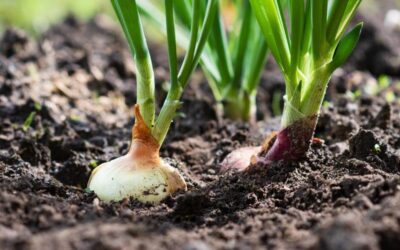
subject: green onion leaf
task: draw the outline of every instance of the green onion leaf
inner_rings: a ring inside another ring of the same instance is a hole
[[[342,38],[337,47],[334,54],[332,62],[330,64],[331,69],[333,70],[341,66],[348,58],[352,52],[356,45],[359,39],[363,25],[363,23],[360,23],[354,27],[351,31]]]

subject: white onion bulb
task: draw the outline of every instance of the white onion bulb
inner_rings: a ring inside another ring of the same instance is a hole
[[[104,201],[118,201],[128,197],[131,197],[142,202],[157,203],[179,189],[186,189],[186,185],[183,179],[179,174],[177,170],[172,167],[168,164],[161,160],[159,164],[153,165],[137,165],[134,158],[128,154],[101,165],[95,169],[89,182],[88,186],[90,190],[94,191],[99,198]]]
[[[99,198],[104,201],[119,201],[125,198],[131,197],[145,203],[157,203],[178,190],[186,190],[186,184],[184,180],[177,170],[162,160],[159,156],[159,144],[151,134],[140,113],[139,106],[135,105],[135,112],[136,121],[132,131],[132,142],[128,153],[125,155],[100,165],[93,171],[88,183],[88,188],[96,193]]]

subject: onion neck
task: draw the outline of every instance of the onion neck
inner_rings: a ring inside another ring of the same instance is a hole
[[[160,164],[161,160],[159,156],[159,144],[157,140],[153,136],[150,130],[146,124],[140,112],[139,105],[135,105],[134,109],[135,115],[135,123],[132,129],[132,138],[130,148],[127,154],[127,156],[131,157],[136,162],[138,167],[142,167],[158,165]]]
[[[138,164],[135,164],[139,167],[144,166],[142,167],[158,165],[161,161],[158,148],[151,147],[153,146],[147,142],[140,139],[133,139],[129,150],[127,154],[130,157]]]

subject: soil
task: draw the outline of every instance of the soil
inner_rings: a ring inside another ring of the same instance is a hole
[[[291,165],[275,164],[243,174],[232,172],[221,173],[219,164],[229,152],[242,146],[259,145],[266,134],[279,128],[279,118],[271,118],[273,97],[269,93],[283,89],[282,81],[276,68],[269,65],[264,73],[258,100],[258,126],[252,127],[245,123],[230,121],[217,116],[212,96],[200,72],[196,72],[183,98],[184,104],[160,153],[182,172],[188,184],[188,192],[175,194],[156,206],[142,204],[130,199],[112,203],[103,203],[85,188],[90,174],[95,166],[123,154],[127,150],[133,121],[132,106],[135,101],[135,73],[129,52],[117,27],[103,16],[98,16],[85,24],[71,17],[50,29],[36,42],[19,30],[9,29],[3,36],[0,47],[0,249],[233,249],[398,249],[400,243],[400,104],[386,102],[388,91],[398,97],[400,90],[391,85],[372,96],[368,95],[367,86],[377,86],[377,74],[366,65],[351,63],[335,73],[328,94],[328,101],[322,111],[315,135],[324,141],[312,145],[305,159]],[[151,49],[156,76],[159,102],[165,97],[163,87],[168,78],[167,60],[163,46],[152,44]],[[349,96],[350,91],[361,90],[360,97]],[[356,52],[352,59],[359,62],[363,52]],[[371,48],[380,39],[369,40]]]

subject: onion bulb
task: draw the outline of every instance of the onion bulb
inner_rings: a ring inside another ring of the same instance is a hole
[[[130,148],[127,154],[108,162],[102,164],[93,171],[88,183],[88,188],[96,193],[99,198],[104,201],[118,201],[130,197],[146,203],[157,203],[178,190],[186,190],[186,184],[184,180],[177,170],[164,161],[159,156],[159,145],[157,141],[151,134],[150,130],[145,123],[140,113],[138,105],[135,105],[135,112],[136,121],[132,131],[132,140]]]
[[[229,154],[227,156],[222,162],[221,165],[221,171],[226,171],[230,169],[233,169],[239,171],[244,171],[248,169],[252,162],[254,162],[257,155],[261,150],[261,147],[243,147],[245,148],[240,148],[233,151]]]

